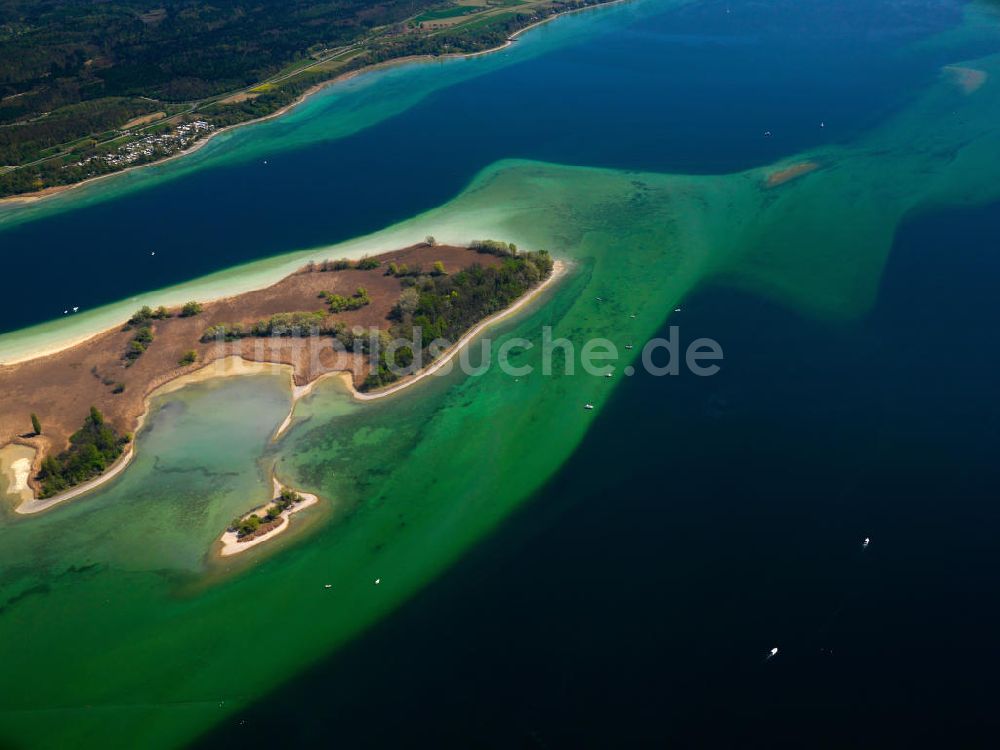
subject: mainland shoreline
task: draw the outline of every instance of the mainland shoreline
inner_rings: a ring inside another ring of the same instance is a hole
[[[38,191],[0,198],[0,207],[6,205],[31,204],[107,179],[124,175],[136,170],[157,166],[194,154],[218,136],[239,128],[263,123],[285,115],[321,91],[359,76],[398,66],[427,62],[460,59],[470,59],[495,53],[508,48],[524,33],[560,18],[582,12],[629,2],[629,0],[609,0],[591,5],[559,12],[531,24],[510,34],[504,42],[496,47],[469,53],[448,53],[440,55],[411,55],[375,63],[356,70],[346,72],[310,87],[292,102],[273,112],[258,118],[220,128],[213,131],[184,150],[155,161],[128,167],[122,170],[92,177],[73,184],[47,187]]]

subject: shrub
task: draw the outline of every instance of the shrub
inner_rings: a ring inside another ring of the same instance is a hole
[[[352,265],[350,261],[346,259],[340,259],[336,260],[327,260],[322,263],[320,269],[322,271],[338,271],[351,269]]]
[[[144,306],[137,310],[127,322],[127,327],[133,327],[149,321],[154,317],[154,311],[148,306]]]
[[[196,362],[197,358],[197,354],[195,350],[190,350],[185,352],[178,362],[179,366],[187,366],[192,364]]]
[[[319,294],[327,302],[332,313],[338,313],[346,311],[355,310],[370,304],[370,298],[367,291],[364,287],[359,287],[352,297],[345,297],[341,295],[325,292]]]
[[[132,340],[131,340],[124,356],[126,363],[126,367],[131,366],[146,350],[153,341],[154,338],[152,330],[149,326],[142,326],[136,333]]]
[[[489,254],[504,257],[509,257],[517,255],[517,247],[512,243],[508,243],[492,240],[478,240],[470,243],[470,248],[481,254]]]
[[[180,317],[184,318],[196,316],[203,312],[203,307],[199,302],[193,301],[188,301],[182,308],[180,315]]]

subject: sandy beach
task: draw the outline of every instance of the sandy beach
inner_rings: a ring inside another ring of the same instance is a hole
[[[109,470],[99,476],[80,484],[61,494],[46,499],[36,499],[32,493],[30,499],[21,502],[15,509],[18,514],[31,515],[48,510],[64,502],[74,499],[92,491],[110,482],[124,471],[131,462],[135,452],[133,446],[129,445],[121,456]]]
[[[285,532],[290,526],[292,515],[317,504],[320,500],[316,495],[295,491],[302,497],[302,501],[293,505],[279,515],[283,522],[273,529],[248,541],[241,542],[235,532],[227,530],[219,539],[221,546],[218,553],[222,557],[227,557],[239,554],[272,539]],[[281,484],[276,478],[272,477],[273,487],[273,493],[271,501],[250,511],[242,516],[240,520],[245,520],[255,513],[262,517],[267,508],[278,498],[284,489],[292,489]]]
[[[36,450],[29,446],[14,443],[0,449],[0,472],[7,494],[13,498],[19,505],[32,499],[33,495],[29,482]]]

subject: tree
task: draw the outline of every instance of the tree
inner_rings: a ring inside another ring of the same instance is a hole
[[[436,239],[434,236],[428,235],[425,239],[426,244],[431,246],[435,246],[437,243],[436,244]]]
[[[443,275],[446,273],[444,265],[442,261],[438,260],[433,265],[433,271],[435,275]]]
[[[197,353],[193,350],[188,350],[177,363],[181,366],[187,366],[192,364],[196,362],[197,358]]]
[[[42,435],[42,427],[40,421],[38,417],[34,412],[30,416],[34,433],[36,435]]]
[[[94,406],[90,406],[90,412],[89,416],[91,423],[95,426],[100,426],[104,424],[104,415]]]
[[[195,316],[199,314],[203,311],[203,306],[196,301],[188,301],[182,308],[180,316],[183,318]]]
[[[418,290],[412,287],[403,290],[397,303],[398,319],[402,321],[409,319],[417,308],[420,296]]]

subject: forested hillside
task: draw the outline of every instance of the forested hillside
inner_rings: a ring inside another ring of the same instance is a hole
[[[514,31],[549,15],[604,0],[351,0],[106,0],[0,0],[0,197],[70,184],[139,164],[150,163],[185,150],[215,130],[270,114],[293,101],[311,86],[373,63],[410,55],[467,52],[499,45]]]

